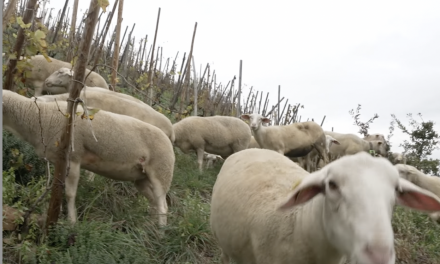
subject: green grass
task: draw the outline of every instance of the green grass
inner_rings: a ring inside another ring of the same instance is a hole
[[[167,197],[169,208],[168,225],[161,230],[156,225],[156,217],[148,214],[148,200],[137,192],[132,183],[114,181],[98,175],[93,182],[88,182],[86,176],[80,179],[76,202],[78,221],[76,225],[71,226],[66,219],[66,206],[65,202],[59,223],[50,233],[49,237],[44,237],[36,225],[32,223],[28,232],[19,234],[15,232],[3,232],[3,263],[54,263],[58,264],[75,263],[194,263],[219,263],[219,250],[210,231],[209,224],[210,200],[213,186],[222,163],[217,164],[211,169],[205,170],[202,175],[198,171],[195,154],[185,155],[179,150],[175,148],[176,160],[173,182]],[[4,163],[3,182],[3,200],[23,210],[33,204],[45,189],[46,177],[40,177],[44,166],[29,146],[21,143],[7,133],[3,133],[3,141],[9,144],[2,152],[10,157]],[[440,264],[440,225],[433,223],[427,215],[396,206],[393,223],[396,238],[397,264]],[[36,210],[37,213],[43,213],[48,204],[46,198]],[[10,152],[14,148],[24,154],[22,163],[17,162],[17,152]],[[171,93],[165,92],[161,101],[169,101]],[[9,171],[10,164],[15,164],[16,170]],[[164,112],[173,121],[174,115]],[[33,165],[31,170],[25,165]],[[25,179],[27,186],[21,185]]]
[[[168,225],[163,228],[163,237],[156,225],[156,217],[147,214],[148,200],[139,194],[131,182],[120,182],[97,176],[93,182],[88,182],[86,177],[81,178],[79,185],[76,203],[78,214],[78,222],[74,227],[70,226],[66,219],[66,207],[64,203],[60,224],[43,241],[40,233],[36,232],[37,239],[26,239],[27,243],[19,243],[16,234],[4,232],[4,236],[9,242],[4,248],[4,263],[18,263],[17,253],[21,253],[22,263],[84,263],[217,263],[219,253],[209,229],[209,205],[212,188],[221,164],[217,165],[201,174],[198,171],[195,155],[184,155],[176,148],[176,161],[173,182],[167,198],[169,207]]]

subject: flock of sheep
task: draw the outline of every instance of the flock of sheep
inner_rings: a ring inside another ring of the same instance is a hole
[[[75,200],[81,168],[115,180],[134,182],[135,186],[150,202],[151,214],[157,214],[159,226],[166,226],[168,209],[166,197],[172,183],[175,161],[174,145],[185,153],[196,151],[199,169],[202,173],[204,159],[208,159],[208,167],[217,159],[225,159],[213,188],[210,221],[212,231],[222,252],[222,264],[234,260],[239,263],[342,263],[344,257],[361,264],[395,264],[394,236],[391,224],[392,211],[395,204],[430,213],[433,218],[440,217],[440,180],[436,177],[429,177],[410,165],[394,164],[387,160],[387,144],[383,135],[375,134],[362,138],[355,135],[325,131],[316,122],[301,122],[283,126],[268,126],[271,120],[257,113],[243,114],[240,118],[224,116],[199,117],[191,116],[172,124],[168,118],[134,97],[109,90],[105,80],[93,71],[86,81],[81,96],[88,107],[99,108],[92,121],[76,117],[73,137],[73,150],[69,161],[70,171],[65,184],[69,220],[75,224],[77,218]],[[29,98],[3,89],[3,127],[32,145],[40,157],[45,157],[53,164],[57,158],[57,150],[64,127],[69,85],[73,74],[69,63],[53,59],[49,64],[41,54],[29,59],[33,70],[27,81],[35,87],[35,97]],[[395,154],[394,160],[405,163],[402,154]],[[41,95],[44,90],[53,95]],[[380,156],[374,158],[371,151]]]

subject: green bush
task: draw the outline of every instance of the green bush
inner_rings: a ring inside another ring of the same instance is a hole
[[[16,168],[14,170],[17,182],[25,186],[32,178],[44,176],[46,173],[46,164],[43,160],[39,158],[35,152],[34,148],[28,143],[24,141],[19,139],[11,133],[3,129],[3,147],[2,151],[3,159],[3,170],[6,171],[12,167]]]

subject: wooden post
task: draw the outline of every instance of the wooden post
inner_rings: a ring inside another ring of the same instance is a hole
[[[57,35],[61,27],[62,23],[65,13],[69,0],[66,0],[65,3],[64,7],[61,14],[60,18],[59,18],[57,27],[53,36],[52,42],[53,44],[56,40]]]
[[[48,227],[57,223],[59,215],[62,197],[62,193],[65,179],[68,175],[69,168],[68,166],[70,157],[71,143],[71,135],[73,132],[73,119],[75,115],[70,114],[76,112],[76,104],[72,101],[68,99],[67,112],[71,116],[66,120],[64,133],[61,136],[61,140],[57,154],[57,159],[55,164],[54,177],[54,181],[52,186],[47,218],[46,233],[49,229]],[[78,98],[82,89],[82,83],[84,82],[87,59],[89,55],[90,48],[100,8],[97,0],[91,0],[88,14],[79,51],[78,59],[74,67],[74,81],[71,82],[69,88],[69,98],[74,99]]]
[[[3,20],[2,24],[3,32],[4,32],[6,28],[10,17],[16,12],[17,6],[17,0],[10,0],[7,7],[6,8],[3,14]]]
[[[153,84],[152,79],[153,81],[152,75],[153,73],[152,72],[154,60],[153,61],[154,56],[154,52],[157,36],[160,17],[161,8],[159,8],[158,13],[156,25],[155,33],[153,42],[152,47],[151,57],[150,62],[148,76],[148,85],[149,83],[148,90],[148,104],[151,106],[153,103],[153,99],[154,93],[153,88]]]
[[[241,96],[242,74],[242,60],[240,60],[239,75],[239,81],[238,94],[237,111],[237,117],[240,117],[241,115]]]
[[[280,105],[278,105],[277,114],[276,124],[279,125],[280,115]],[[278,102],[280,102],[280,84],[278,87]]]
[[[115,12],[116,7],[118,3],[118,0],[116,0],[114,4],[113,8],[110,14],[109,14],[110,16],[108,20],[108,22],[105,28],[101,42],[99,47],[95,56],[95,59],[93,64],[93,68],[97,65],[102,52],[103,47],[106,35],[107,35],[112,19]],[[108,46],[111,47],[111,44]]]
[[[196,71],[195,67],[194,56],[192,56],[192,63],[194,75],[193,74],[193,79],[194,97],[194,116],[197,116],[197,112],[198,108],[197,104],[198,94],[198,86],[196,81],[197,77]],[[201,82],[202,80],[198,81]]]
[[[16,68],[17,61],[20,57],[22,48],[25,40],[24,29],[20,27],[17,34],[17,38],[13,50],[16,56],[16,59],[12,59],[8,61],[7,68],[5,75],[5,81],[3,85],[3,89],[12,90],[13,86],[14,72]],[[22,21],[26,24],[30,23],[33,16],[37,0],[28,0],[25,13]]]
[[[74,4],[71,21],[69,37],[69,44],[70,42],[69,49],[67,55],[67,62],[69,62],[72,60],[73,56],[73,47],[71,47],[72,43],[74,43],[75,36],[76,20],[77,16],[78,4],[79,0],[74,0]]]
[[[322,122],[321,123],[321,127],[322,127],[325,120],[326,116],[324,116]]]
[[[116,83],[117,73],[119,53],[120,38],[120,34],[122,21],[122,17],[124,0],[119,0],[118,7],[118,18],[116,28],[116,32],[113,55],[112,62],[112,67],[111,84],[114,90],[116,91]]]

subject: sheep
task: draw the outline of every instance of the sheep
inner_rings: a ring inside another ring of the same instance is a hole
[[[253,136],[251,136],[250,142],[248,148],[261,148],[260,146]]]
[[[207,168],[211,168],[213,167],[213,163],[220,160],[224,160],[220,155],[216,155],[205,152],[204,153],[204,159],[208,161],[207,162],[206,168],[209,169]]]
[[[175,133],[175,139],[174,144],[183,152],[188,154],[190,150],[194,150],[197,153],[199,169],[201,173],[203,170],[203,155],[205,151],[212,154],[219,155],[225,158],[234,153],[248,148],[249,142],[251,138],[251,131],[245,122],[236,117],[224,116],[211,116],[207,117],[189,116],[172,125]]]
[[[386,143],[385,135],[381,134],[375,133],[377,134],[370,134],[366,136],[365,135],[363,139],[369,141],[381,141],[385,143]]]
[[[77,218],[75,204],[75,200],[81,168],[94,172],[110,179],[124,181],[133,181],[135,186],[141,194],[147,197],[151,203],[151,210],[158,215],[158,222],[161,227],[167,224],[167,208],[166,195],[169,190],[173,176],[175,157],[171,142],[159,128],[129,116],[121,115],[101,110],[95,114],[92,121],[86,119],[76,118],[74,127],[73,144],[74,148],[70,155],[69,165],[70,171],[65,183],[65,189],[68,211],[68,218],[74,224]],[[66,111],[68,102],[39,102],[7,90],[3,90],[3,125],[6,129],[33,146],[38,156],[47,158],[52,164],[58,160],[58,147],[64,128],[66,117],[61,111]],[[97,140],[93,137],[91,128],[88,122],[92,123],[93,132]]]
[[[80,96],[84,98],[88,107],[94,107],[114,113],[130,116],[157,127],[163,131],[171,141],[173,144],[175,136],[171,121],[164,115],[158,112],[148,105],[142,102],[139,103],[132,100],[127,100],[126,97],[121,97],[119,93],[108,90],[100,89],[100,88],[89,90],[89,86],[86,91],[82,90]],[[51,95],[47,95],[36,97],[38,101],[50,102],[55,100],[60,101],[60,100],[65,101],[69,98],[68,92],[63,94]]]
[[[330,151],[330,148],[332,144],[336,144],[339,145],[340,143],[336,139],[329,135],[325,135],[326,139],[325,150],[327,154],[328,155]],[[317,151],[314,149],[308,154],[306,155],[310,156],[307,158],[310,159],[310,160],[313,165],[313,161],[315,161],[319,158],[318,155]],[[299,165],[300,163],[302,167],[306,169],[306,165],[302,158],[298,158],[300,159]],[[322,167],[326,165],[324,164],[323,164],[322,160],[319,160],[318,163],[318,167]],[[318,168],[314,168],[313,171],[317,169]],[[309,167],[307,170],[311,170]]]
[[[404,164],[397,164],[394,166],[398,169],[400,177],[411,182],[416,185],[435,194],[435,195],[440,196],[440,179],[439,177],[427,175],[422,172],[413,166]],[[436,222],[440,223],[440,209],[439,212],[429,214],[430,218]]]
[[[393,165],[394,164],[402,163],[400,164],[406,164],[407,160],[406,159],[406,155],[403,153],[401,153],[391,152],[391,157]]]
[[[386,145],[381,141],[367,141],[361,138],[354,134],[345,134],[334,132],[329,131],[325,131],[324,133],[331,136],[340,142],[339,146],[334,144],[330,147],[330,154],[334,159],[347,155],[352,155],[362,151],[368,152],[372,150],[377,154],[383,156],[387,156]]]
[[[257,113],[245,114],[241,115],[241,118],[249,121],[249,125],[256,140],[260,147],[276,151],[281,154],[291,157],[302,157],[307,155],[312,149],[316,149],[319,154],[323,159],[326,165],[328,162],[328,156],[325,150],[326,139],[322,127],[312,121],[296,123],[284,126],[274,126],[266,127],[261,124],[266,123],[271,123],[270,119]],[[309,164],[309,159],[305,160]]]
[[[344,257],[349,257],[353,262],[367,264],[390,264],[395,262],[394,236],[391,224],[392,211],[395,203],[419,210],[435,211],[440,209],[440,198],[429,192],[399,177],[397,170],[384,158],[374,158],[363,152],[342,158],[327,165],[322,169],[310,174],[284,156],[268,149],[247,149],[231,155],[224,163],[215,181],[211,200],[210,223],[211,230],[221,250],[221,263],[225,264],[234,259],[235,263],[320,264],[339,264]]]
[[[380,141],[384,143],[387,151],[389,151],[389,147],[388,143],[383,134],[376,133],[374,134],[369,134],[363,138],[364,140],[369,141]]]
[[[61,87],[52,87],[45,85],[45,82],[49,76],[56,76],[59,72],[59,68],[64,68],[69,71],[73,66],[68,62],[58,60],[54,58],[50,58],[51,62],[48,62],[43,55],[36,55],[31,57],[28,61],[32,67],[30,76],[26,76],[26,83],[31,83],[35,90],[35,96],[39,96],[43,94],[43,91],[48,91],[52,93],[63,93],[67,92],[67,88],[66,90]],[[91,73],[85,81],[85,85],[90,86],[94,86],[101,87],[108,90],[108,85],[102,76],[95,72],[91,72]],[[89,74],[90,70],[86,69],[86,76]]]
[[[85,86],[82,90],[81,96],[84,92],[87,97],[87,92],[90,91],[94,91],[109,94],[111,95],[120,97],[124,99],[138,103],[145,104],[144,102],[130,95],[101,88],[102,87],[95,87]],[[58,86],[64,88],[65,88],[67,92],[68,84],[68,83],[64,84],[60,84],[63,86]],[[66,93],[65,91],[61,93]]]

